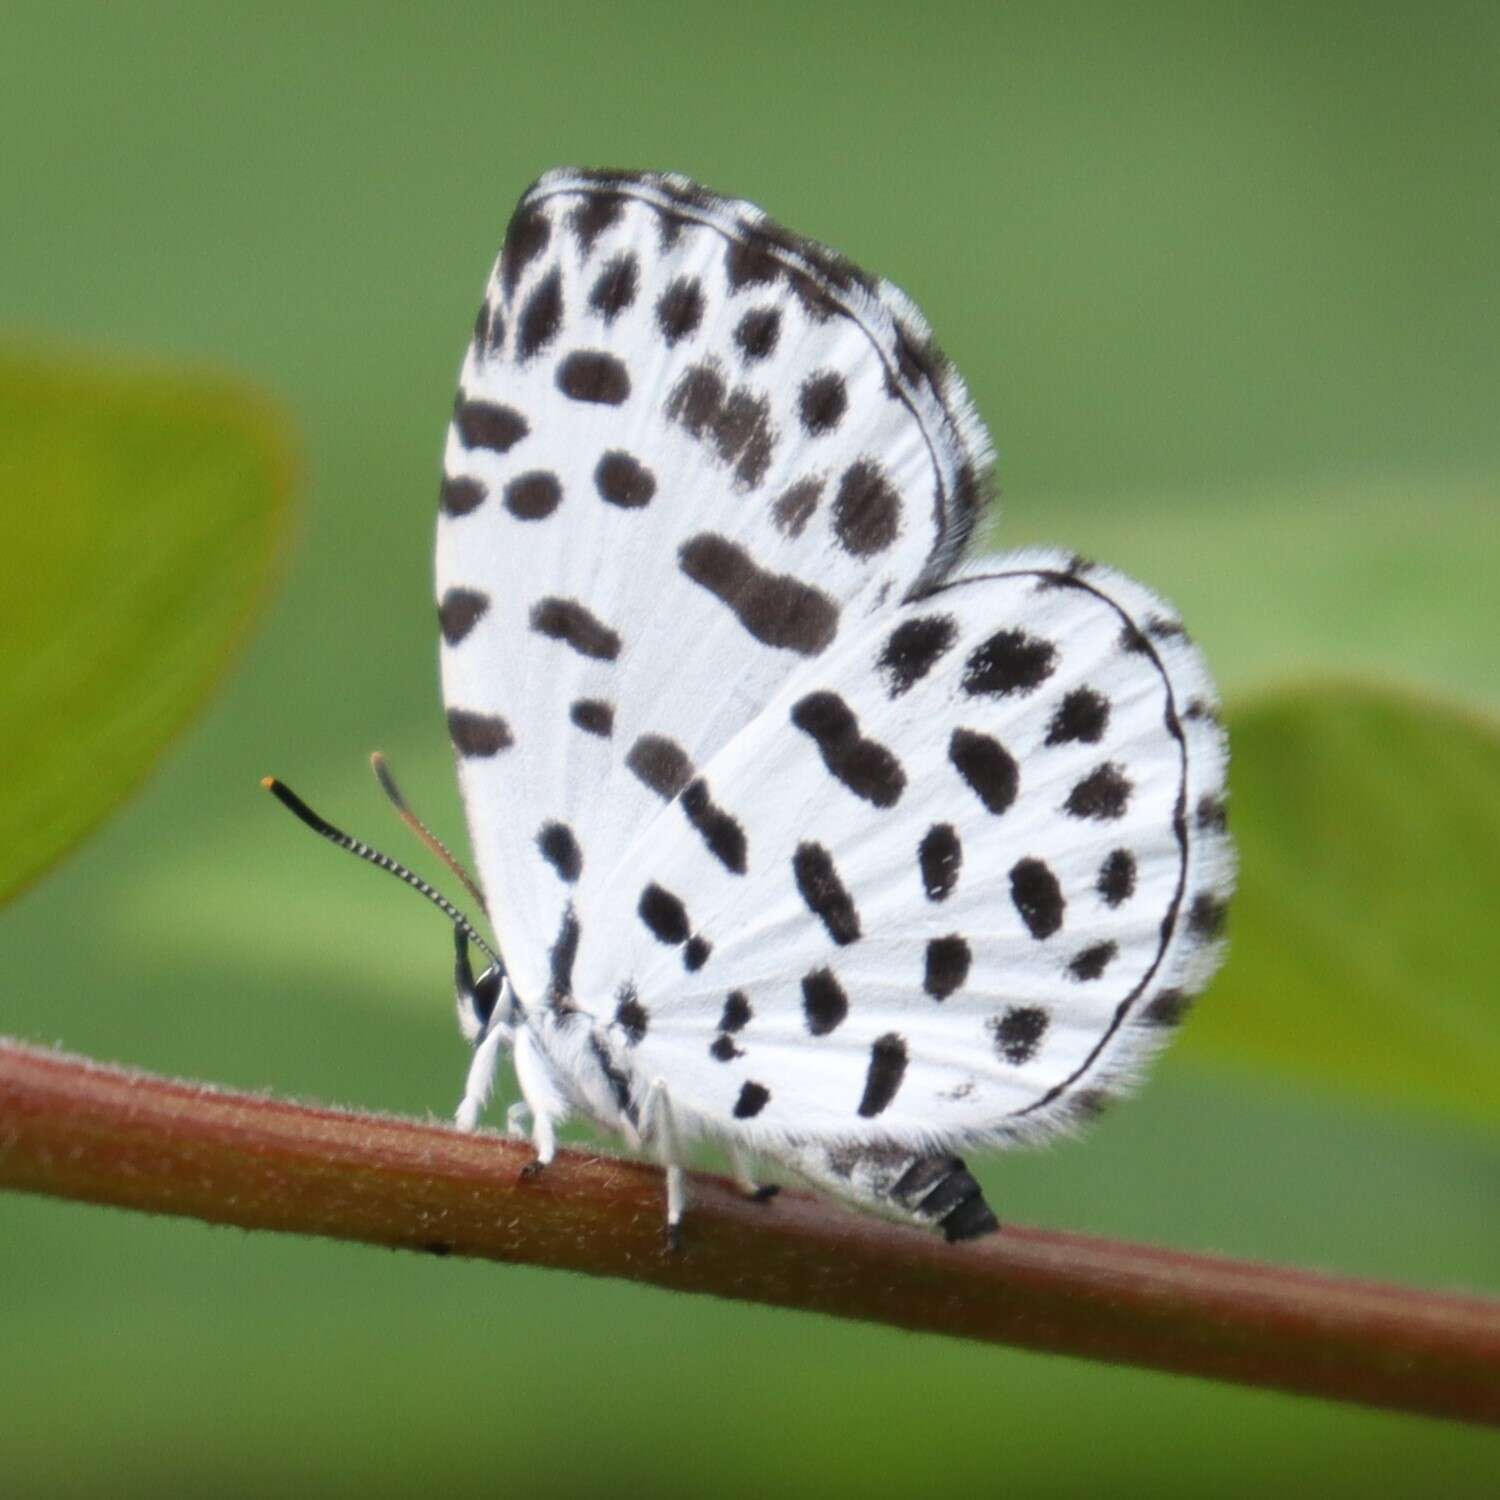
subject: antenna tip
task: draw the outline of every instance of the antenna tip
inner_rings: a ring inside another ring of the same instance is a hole
[[[403,812],[407,811],[406,801],[397,784],[386,760],[381,752],[376,751],[370,755],[370,765],[384,793],[396,808]]]
[[[260,779],[260,784],[264,789],[274,792],[279,784],[276,778],[272,776],[265,776]]]

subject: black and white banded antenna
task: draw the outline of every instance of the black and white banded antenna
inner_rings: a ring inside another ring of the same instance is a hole
[[[474,944],[503,972],[503,962],[498,954],[479,933],[469,919],[441,893],[398,861],[345,833],[315,812],[287,786],[276,778],[267,776],[260,783],[305,825],[332,843],[398,878],[422,895],[446,915],[460,934]]]

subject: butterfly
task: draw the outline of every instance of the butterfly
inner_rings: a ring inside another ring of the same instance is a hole
[[[761,1165],[857,1206],[967,1239],[998,1227],[962,1151],[1041,1140],[1079,1125],[1137,1077],[1217,967],[1233,871],[1225,803],[1226,741],[1210,676],[1175,613],[1138,583],[1062,551],[971,555],[968,541],[992,496],[993,448],[961,382],[908,297],[826,248],[677,175],[556,169],[522,195],[493,268],[464,361],[444,454],[435,555],[442,689],[483,901],[498,941],[478,978],[467,955],[474,928],[455,914],[458,1017],[475,1051],[457,1123],[474,1129],[507,1053],[523,1098],[508,1117],[549,1163],[562,1122],[579,1116],[652,1153],[665,1165],[668,1240],[677,1242],[693,1143],[717,1143],[747,1194]]]

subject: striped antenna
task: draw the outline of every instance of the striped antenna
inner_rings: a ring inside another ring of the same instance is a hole
[[[260,783],[304,824],[334,844],[400,879],[437,906],[466,938],[503,969],[502,959],[476,930],[467,917],[438,891],[399,862],[366,844],[351,837],[316,813],[279,779],[267,776]]]

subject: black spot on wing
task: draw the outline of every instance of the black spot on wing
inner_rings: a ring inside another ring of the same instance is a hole
[[[573,907],[569,905],[563,914],[558,933],[549,954],[550,983],[549,1002],[555,1006],[571,995],[571,982],[579,944],[580,930],[578,919]]]
[[[453,423],[462,445],[471,450],[482,449],[505,454],[530,432],[529,424],[519,412],[505,404],[473,399],[463,399],[461,395],[455,405]]]
[[[897,627],[888,638],[876,665],[885,678],[890,696],[894,699],[908,691],[930,672],[940,657],[951,648],[957,635],[956,621],[950,616],[930,615],[909,619]]]
[[[679,945],[687,942],[691,930],[685,906],[679,898],[653,881],[643,889],[638,905],[638,914],[645,925],[660,942],[669,945]]]
[[[1112,763],[1104,763],[1074,785],[1064,804],[1065,809],[1072,817],[1097,821],[1113,821],[1123,817],[1127,809],[1132,785],[1118,766]]]
[[[527,207],[514,215],[508,227],[501,255],[501,282],[506,297],[512,296],[527,265],[545,250],[550,240],[551,228],[549,220],[536,207]]]
[[[833,524],[836,537],[845,551],[858,558],[868,558],[888,548],[900,532],[901,499],[878,465],[871,460],[862,459],[849,466],[843,474],[833,506]]]
[[[740,991],[733,991],[727,997],[718,1029],[725,1032],[736,1033],[744,1029],[752,1018],[753,1012],[744,993]]]
[[[756,1117],[764,1109],[770,1098],[770,1091],[758,1082],[746,1081],[743,1086],[732,1112],[735,1118],[743,1119]]]
[[[847,1017],[849,1005],[847,996],[831,970],[824,968],[807,974],[802,981],[804,1019],[809,1033],[815,1036],[827,1035],[836,1029]]]
[[[1040,859],[1027,857],[1017,862],[1010,871],[1010,885],[1013,904],[1034,940],[1046,940],[1062,927],[1065,908],[1065,901],[1058,880],[1048,865]]]
[[[730,240],[725,255],[725,272],[731,292],[749,285],[765,285],[774,282],[781,272],[781,263],[766,245],[758,240]]]
[[[1112,851],[1101,864],[1096,881],[1096,890],[1103,901],[1112,908],[1120,906],[1134,893],[1136,881],[1136,860],[1129,850],[1119,848]]]
[[[591,193],[569,214],[568,223],[578,241],[583,256],[587,258],[599,236],[618,221],[623,211],[623,199],[617,193]]]
[[[630,454],[620,450],[610,450],[602,456],[594,471],[595,486],[601,498],[610,504],[626,509],[637,509],[647,505],[656,493],[656,480],[651,471]]]
[[[1227,911],[1227,902],[1209,893],[1199,893],[1193,900],[1188,913],[1188,929],[1192,936],[1203,941],[1209,941],[1218,937],[1224,928]]]
[[[445,592],[439,606],[439,622],[443,638],[450,647],[456,646],[464,640],[488,611],[490,604],[489,596],[481,592],[461,587],[452,587]]]
[[[557,369],[556,386],[567,398],[581,403],[614,406],[622,405],[630,393],[630,381],[625,365],[615,356],[599,351],[575,351],[568,354]]]
[[[913,329],[898,320],[895,331],[895,350],[900,377],[910,387],[919,387],[925,383],[935,392],[941,392],[947,373],[947,360],[930,338],[922,338]]]
[[[1227,805],[1222,797],[1206,794],[1198,802],[1195,814],[1195,824],[1200,831],[1220,833],[1227,831],[1228,819]]]
[[[772,505],[772,519],[778,530],[794,538],[801,535],[816,508],[824,486],[823,478],[811,477],[792,483]]]
[[[507,323],[505,315],[499,307],[491,309],[481,309],[488,312],[488,326],[485,339],[484,356],[488,358],[496,358],[503,353],[507,331]]]
[[[820,844],[804,841],[797,847],[793,859],[793,872],[799,892],[809,909],[823,924],[834,942],[842,946],[856,941],[861,935],[860,919],[852,898],[840,877],[828,850]]]
[[[561,273],[555,266],[532,290],[522,307],[517,327],[517,357],[523,363],[533,358],[552,343],[560,330],[563,314]]]
[[[738,1047],[729,1035],[720,1033],[709,1046],[709,1053],[717,1061],[727,1063],[745,1055],[744,1050]]]
[[[551,821],[542,825],[536,840],[538,849],[562,880],[572,884],[578,880],[582,867],[582,852],[572,831],[566,824]]]
[[[799,269],[790,271],[791,288],[808,320],[815,324],[824,324],[839,311],[837,303],[827,290],[814,277]]]
[[[961,935],[953,934],[941,938],[930,940],[926,949],[924,971],[924,991],[938,1001],[944,1000],[964,985],[968,978],[972,957],[969,945]]]
[[[1019,785],[1019,769],[1015,760],[997,739],[975,731],[962,728],[955,730],[950,738],[949,759],[989,812],[997,815],[1006,811],[1015,800]]]
[[[611,737],[613,731],[614,711],[613,705],[603,700],[593,699],[574,700],[568,712],[572,723],[585,732],[603,738]]]
[[[872,1045],[864,1092],[856,1113],[865,1118],[873,1118],[882,1113],[894,1100],[904,1078],[908,1061],[907,1045],[899,1034],[892,1032],[879,1037]]]
[[[712,427],[726,400],[727,386],[722,376],[712,363],[704,363],[689,368],[675,385],[666,405],[667,415],[695,437],[700,438]]]
[[[477,312],[471,341],[477,357],[485,358],[492,312],[488,301],[483,301]]]
[[[931,826],[919,845],[919,865],[924,889],[928,899],[935,902],[944,901],[956,887],[962,863],[962,847],[956,830],[949,823]]]
[[[681,792],[693,776],[692,761],[685,750],[673,740],[660,735],[643,735],[637,739],[626,757],[626,765],[639,780],[665,800],[669,801]]]
[[[439,504],[441,512],[445,515],[453,517],[465,516],[475,510],[486,499],[487,491],[479,481],[465,476],[449,476],[445,474],[440,490]]]
[[[1093,981],[1101,977],[1109,964],[1118,954],[1118,945],[1113,941],[1101,941],[1087,947],[1076,954],[1068,964],[1067,971],[1070,978],[1076,981]]]
[[[839,611],[833,600],[821,591],[789,575],[778,575],[760,569],[742,547],[722,536],[704,532],[685,541],[679,550],[680,571],[726,604],[749,633],[764,644],[812,657],[830,645],[837,630]]]
[[[589,305],[608,324],[634,304],[639,288],[639,265],[636,255],[624,251],[610,260],[601,271],[590,291],[588,299]]]
[[[720,462],[732,466],[737,482],[748,489],[760,484],[770,463],[774,445],[769,400],[744,385],[730,389],[714,364],[694,365],[682,375],[667,398],[665,415],[696,440],[709,445]]]
[[[824,370],[809,376],[801,386],[798,399],[798,412],[802,427],[810,436],[822,436],[837,429],[847,409],[848,397],[844,380],[836,371]]]
[[[618,656],[621,644],[619,636],[577,601],[549,596],[537,602],[530,611],[530,625],[534,632],[565,643],[580,654],[595,660],[612,661]]]
[[[707,939],[700,935],[694,935],[685,944],[683,954],[684,968],[690,972],[696,972],[702,968],[711,954],[712,946]]]
[[[629,1046],[637,1046],[646,1036],[649,1026],[649,1013],[641,1003],[633,985],[627,983],[620,988],[614,1020],[625,1034]]]
[[[993,1019],[988,1023],[998,1056],[1005,1062],[1018,1066],[1028,1062],[1035,1054],[1049,1026],[1049,1014],[1039,1006],[1009,1007],[1002,1016]]]
[[[700,777],[687,784],[681,792],[680,801],[689,821],[701,836],[710,852],[732,873],[744,875],[747,868],[747,843],[744,830],[736,819],[714,802],[704,781]]]
[[[1179,989],[1173,988],[1163,991],[1152,1000],[1141,1013],[1142,1019],[1148,1024],[1159,1027],[1174,1026],[1181,1023],[1192,1007],[1192,998]]]
[[[857,717],[840,696],[830,691],[815,692],[799,700],[791,710],[791,722],[815,741],[828,771],[854,794],[882,809],[897,804],[906,785],[906,775],[898,759],[884,745],[860,735]]]
[[[1063,699],[1050,720],[1045,742],[1049,746],[1071,743],[1095,744],[1101,740],[1108,726],[1110,715],[1110,702],[1099,693],[1089,688],[1084,687],[1070,691]]]
[[[664,340],[670,347],[694,333],[700,325],[705,309],[705,301],[699,281],[691,277],[679,277],[666,288],[656,304],[657,323]]]
[[[968,695],[1006,696],[1030,693],[1050,677],[1055,668],[1057,653],[1054,645],[1016,628],[997,632],[972,650],[966,662],[962,685]]]
[[[521,474],[508,482],[503,493],[503,505],[513,516],[525,521],[534,521],[547,518],[556,510],[562,499],[561,485],[556,475],[548,471],[536,470]]]
[[[690,227],[690,221],[678,213],[664,209],[658,209],[657,218],[658,240],[663,254],[675,248],[679,241],[683,232]]]
[[[498,716],[469,711],[459,708],[449,708],[446,718],[451,741],[459,754],[467,758],[488,758],[510,747],[514,740],[506,721]]]
[[[751,309],[745,313],[736,326],[733,337],[743,356],[750,361],[761,361],[774,353],[779,339],[781,327],[781,312],[773,306]]]
[[[1105,1090],[1098,1088],[1085,1088],[1070,1092],[1061,1099],[1060,1108],[1064,1116],[1076,1124],[1082,1125],[1094,1122],[1110,1105],[1111,1097]]]

